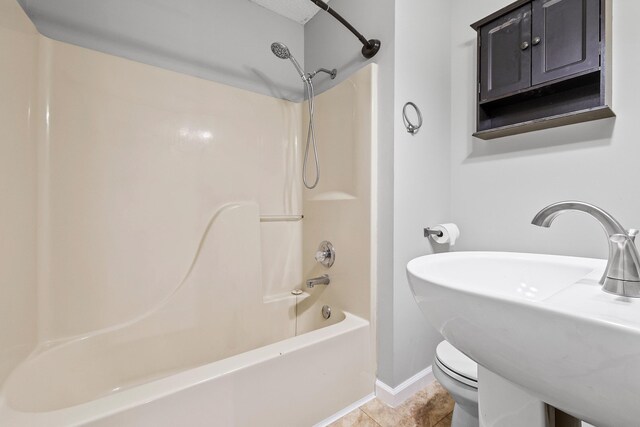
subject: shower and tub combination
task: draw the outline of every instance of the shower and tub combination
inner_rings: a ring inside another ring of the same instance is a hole
[[[37,426],[313,425],[373,392],[375,377],[374,313],[375,277],[375,178],[376,65],[368,65],[332,89],[314,97],[310,75],[296,66],[308,89],[306,104],[276,99],[41,37],[19,7],[0,0],[0,8],[21,19],[0,32],[10,31],[16,43],[0,45],[0,54],[24,69],[22,73],[5,73],[0,66],[0,77],[16,87],[38,88],[13,105],[16,115],[26,117],[31,131],[14,134],[34,153],[29,159],[34,185],[22,189],[38,202],[33,224],[38,273],[37,292],[33,292],[33,336],[20,355],[3,364],[4,381],[0,398],[0,425]],[[338,258],[330,268],[314,259],[320,242],[332,241]],[[312,153],[333,171],[307,179],[301,169]],[[306,287],[306,278],[320,278],[329,273],[330,285]],[[293,58],[280,44],[273,51],[281,57]],[[254,126],[242,126],[248,113]],[[307,156],[302,157],[302,141],[307,141]],[[303,190],[305,180],[313,190]]]

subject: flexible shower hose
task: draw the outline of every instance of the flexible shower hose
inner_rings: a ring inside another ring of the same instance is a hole
[[[309,122],[306,146],[305,151],[303,167],[303,182],[306,188],[311,189],[315,188],[319,181],[320,175],[318,155],[315,136],[314,121],[314,92],[313,85],[311,81],[311,77],[308,75],[304,78],[305,88],[308,95],[309,118]],[[307,181],[307,166],[309,154],[309,148],[311,144],[313,146],[316,174],[315,180],[311,186]]]

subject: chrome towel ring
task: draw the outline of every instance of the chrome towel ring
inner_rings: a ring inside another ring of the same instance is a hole
[[[422,115],[420,109],[412,102],[407,102],[403,108],[403,121],[408,133],[413,135],[417,134],[423,123]],[[412,106],[417,115],[418,119],[418,124],[416,125],[411,122],[407,114],[407,107]]]

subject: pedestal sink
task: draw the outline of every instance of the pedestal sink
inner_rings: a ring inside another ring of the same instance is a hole
[[[603,292],[598,282],[606,265],[605,260],[545,255],[491,252],[459,252],[424,256],[413,260],[407,266],[409,281],[417,301],[426,318],[452,344],[488,370],[516,384],[540,400],[599,427],[640,426],[640,300],[621,297]]]

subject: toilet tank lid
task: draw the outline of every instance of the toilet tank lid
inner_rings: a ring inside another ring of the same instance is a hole
[[[465,355],[448,342],[443,340],[436,348],[436,356],[441,363],[451,370],[463,376],[472,380],[477,381],[477,363]]]

